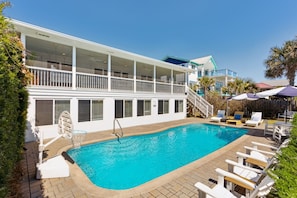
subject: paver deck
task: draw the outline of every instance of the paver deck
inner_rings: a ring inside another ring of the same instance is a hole
[[[156,197],[160,198],[177,197],[183,198],[194,197],[198,197],[198,191],[193,185],[198,181],[213,187],[214,183],[209,179],[217,180],[215,169],[219,167],[227,171],[227,165],[224,160],[228,159],[236,161],[235,151],[244,151],[243,145],[251,145],[251,141],[255,141],[274,144],[271,139],[263,136],[263,124],[259,127],[246,127],[250,130],[247,134],[226,146],[212,153],[205,157],[171,172],[135,188],[127,190],[109,190],[97,187],[91,183],[87,177],[81,171],[76,164],[70,164],[70,177],[65,178],[45,179],[39,180],[35,179],[36,171],[36,164],[38,160],[38,145],[36,142],[26,143],[27,150],[24,155],[23,166],[26,173],[23,178],[22,187],[23,197],[45,197],[54,198],[67,197],[71,198],[94,197],[129,197],[138,198]],[[209,123],[209,120],[196,118],[186,118],[188,119],[157,124],[125,128],[123,129],[125,136],[149,133],[162,130],[171,127],[188,123],[202,122]],[[72,146],[70,140],[60,139],[46,148],[45,158],[49,158],[66,150]],[[113,131],[102,131],[104,132],[88,133],[83,143],[85,144],[115,138],[111,133]],[[246,126],[235,126],[238,127],[244,127]]]

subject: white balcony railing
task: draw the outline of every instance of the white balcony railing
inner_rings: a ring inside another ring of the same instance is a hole
[[[185,85],[175,84],[173,86],[173,93],[178,94],[185,94],[186,93],[185,89]]]
[[[134,91],[134,81],[133,79],[125,78],[116,77],[112,77],[111,80],[111,90],[126,91]]]
[[[136,83],[136,92],[154,92],[154,83],[151,81],[137,80]]]
[[[30,85],[42,86],[61,87],[65,88],[66,87],[72,87],[72,72],[65,71],[59,70],[51,70],[53,69],[42,68],[30,67],[29,69],[32,75],[32,78],[30,82]]]
[[[108,89],[108,80],[107,76],[97,75],[93,74],[77,73],[76,76],[77,77],[76,82],[76,87],[79,88],[95,89],[99,89],[106,90]]]
[[[79,89],[90,89],[103,90],[108,91],[108,76],[96,74],[76,73],[75,85],[72,84],[73,80],[72,78],[74,77],[71,71],[60,70],[54,69],[35,67],[27,66],[32,74],[32,78],[30,82],[29,86],[36,87],[55,87]],[[130,78],[116,77],[112,76],[111,78],[110,85],[111,91],[115,91],[134,92],[134,84],[136,85],[136,92],[161,93],[185,94],[185,85],[175,84],[160,82],[156,82],[156,86],[153,81],[143,80],[137,79],[135,83],[134,83],[134,79]]]
[[[156,92],[157,92],[161,93],[159,92],[166,93],[171,93],[171,84],[166,83],[162,83],[158,82],[156,84]]]

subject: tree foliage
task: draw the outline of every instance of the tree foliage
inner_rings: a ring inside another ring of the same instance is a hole
[[[295,40],[286,41],[282,47],[275,47],[271,48],[269,56],[265,62],[266,67],[265,76],[265,77],[270,78],[276,78],[284,76],[289,80],[289,84],[293,86],[294,86],[295,76],[296,76],[297,64],[297,39],[293,39]]]
[[[209,76],[204,76],[198,80],[199,82],[199,88],[200,86],[203,90],[204,95],[205,97],[207,96],[207,92],[211,90],[211,86],[212,88],[215,84],[215,80],[212,78],[207,77]]]
[[[0,2],[0,81],[0,88],[1,92],[0,97],[0,197],[4,197],[8,192],[8,182],[11,178],[16,164],[20,159],[22,150],[24,143],[24,138],[26,123],[26,118],[28,102],[28,94],[25,86],[28,81],[28,72],[22,62],[22,57],[23,47],[17,35],[14,31],[13,28],[9,22],[3,15],[3,9],[10,5],[6,2]]]
[[[254,93],[256,90],[257,89],[255,84],[252,80],[248,79],[235,78],[233,81],[229,82],[228,82],[227,86],[223,87],[222,86],[222,91],[224,94],[228,94],[233,96],[234,95],[238,95],[242,93]]]

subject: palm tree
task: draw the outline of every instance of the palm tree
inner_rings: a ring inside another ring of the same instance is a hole
[[[228,90],[230,95],[237,95],[243,93],[251,93],[255,92],[256,88],[255,84],[252,80],[248,79],[235,78],[234,81],[228,83],[227,87],[224,88],[226,92]]]
[[[268,58],[265,62],[266,66],[265,77],[270,78],[276,78],[284,76],[286,76],[289,81],[289,84],[293,86],[296,74],[297,66],[297,39],[289,41],[286,41],[282,48],[276,47],[271,48],[269,57]]]
[[[204,76],[198,80],[199,82],[199,86],[203,89],[204,93],[204,97],[206,97],[207,93],[207,90],[208,92],[211,88],[211,87],[215,85],[215,80],[212,78],[206,77],[208,76]]]
[[[231,92],[230,91],[230,95],[238,95],[239,92],[240,94],[242,89],[243,91],[243,80],[239,78],[235,78],[237,79],[234,79],[234,81],[229,82],[227,86],[229,87]]]
[[[258,90],[257,89],[255,82],[251,79],[246,78],[248,79],[243,79],[243,85],[244,83],[243,88],[244,88],[243,92],[240,93],[246,92],[244,93],[254,93]]]

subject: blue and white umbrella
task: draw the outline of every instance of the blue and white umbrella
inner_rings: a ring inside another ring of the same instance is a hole
[[[238,95],[231,98],[230,100],[258,100],[260,97],[252,93],[244,93],[239,95]]]

